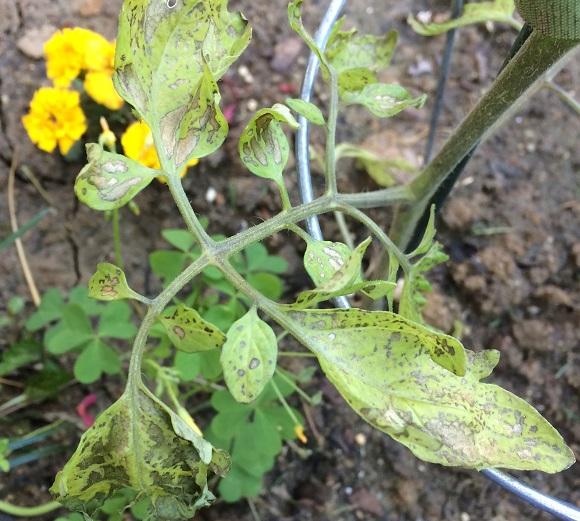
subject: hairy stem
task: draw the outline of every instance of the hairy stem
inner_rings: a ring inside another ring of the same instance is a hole
[[[326,192],[331,195],[337,194],[336,165],[336,133],[338,114],[339,101],[338,82],[338,77],[336,71],[333,67],[329,67],[330,79],[329,83],[330,89],[330,97],[327,127],[325,163]]]
[[[4,501],[0,501],[0,511],[12,516],[21,517],[25,518],[42,516],[62,508],[61,504],[55,501],[50,502],[31,507],[27,507],[17,506]]]
[[[119,268],[124,269],[124,263],[122,254],[122,250],[120,234],[120,209],[116,208],[112,212],[113,240],[114,238],[114,251],[115,263]]]
[[[488,91],[460,125],[438,154],[416,178],[410,183],[409,188],[417,201],[410,207],[399,213],[391,229],[391,236],[403,250],[407,247],[417,223],[423,214],[431,198],[454,168],[515,103],[526,94],[536,81],[542,77],[546,72],[572,49],[578,43],[571,40],[558,40],[542,36],[534,31],[521,49],[510,61]]]

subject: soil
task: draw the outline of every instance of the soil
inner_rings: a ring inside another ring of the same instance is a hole
[[[459,330],[467,347],[500,349],[502,358],[493,380],[531,402],[556,426],[576,454],[580,454],[580,250],[579,119],[552,93],[544,89],[532,98],[515,117],[481,147],[455,189],[439,220],[440,238],[452,260],[435,271],[426,314],[432,324],[446,331]],[[321,377],[310,385],[324,389],[324,405],[308,412],[311,455],[304,460],[290,449],[282,454],[255,506],[261,520],[343,521],[374,519],[393,521],[546,520],[550,517],[521,503],[475,472],[420,463],[403,447],[363,423]],[[10,164],[17,163],[16,200],[20,224],[47,205],[25,175],[27,169],[40,181],[57,212],[24,237],[32,272],[41,292],[53,286],[65,290],[87,280],[98,261],[111,257],[112,245],[109,223],[76,201],[71,187],[82,162],[67,163],[57,156],[41,153],[28,141],[20,122],[34,90],[46,82],[42,61],[33,57],[41,46],[37,40],[57,27],[80,25],[114,38],[120,0],[0,0],[0,178],[4,189]],[[226,148],[201,163],[184,182],[195,209],[209,217],[211,230],[231,234],[278,211],[273,188],[244,172],[237,156],[237,136],[255,107],[268,106],[298,92],[307,52],[287,28],[284,0],[241,0],[230,3],[244,11],[254,28],[254,41],[223,83],[224,104],[236,109]],[[417,91],[433,95],[444,38],[418,38],[405,23],[407,13],[427,9],[444,10],[444,2],[434,7],[421,0],[350,0],[348,22],[374,34],[396,27],[402,36],[393,64],[383,78],[396,80]],[[460,30],[439,135],[442,142],[490,83],[514,37],[513,30],[500,26]],[[180,219],[162,185],[150,187],[138,200],[142,216],[123,212],[122,232],[128,271],[134,287],[151,294],[158,289],[147,268],[147,254],[163,245],[160,230],[180,226]],[[405,112],[395,119],[378,121],[353,108],[341,115],[339,141],[361,142],[370,139],[398,155],[420,163],[431,101],[426,110]],[[65,457],[58,455],[3,477],[0,497],[19,504],[33,504],[49,500],[47,489]],[[522,478],[542,490],[580,505],[580,477],[577,466],[555,476],[527,472]],[[12,415],[13,425],[56,417],[71,417],[84,391],[75,387],[58,399]],[[0,256],[0,308],[13,295],[29,295],[13,249]],[[200,520],[253,520],[246,502],[233,505],[220,503],[199,515]],[[345,162],[340,182],[345,191],[377,188],[364,174]],[[273,238],[268,246],[288,258],[291,266],[299,266],[299,255],[286,236]],[[571,90],[580,83],[580,63],[570,63],[555,79],[564,89]],[[119,392],[117,383],[93,385],[103,407]],[[306,21],[313,28],[327,2],[307,1]],[[0,237],[10,233],[5,190],[0,199]],[[307,280],[299,269],[286,279],[289,290],[301,289]],[[387,228],[387,213],[375,210],[372,215]],[[8,388],[0,388],[1,402],[12,396]],[[331,222],[323,222],[329,236],[335,231]],[[211,187],[218,194],[214,200],[205,196]],[[288,178],[293,193],[295,186],[290,167]]]

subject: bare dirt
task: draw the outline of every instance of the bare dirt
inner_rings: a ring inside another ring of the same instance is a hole
[[[545,89],[529,101],[515,118],[479,149],[442,213],[438,229],[452,261],[433,274],[435,288],[426,311],[431,323],[448,332],[460,326],[465,344],[473,348],[494,347],[503,355],[493,380],[530,401],[557,427],[577,455],[580,451],[580,250],[579,119],[553,94]],[[324,388],[324,405],[308,413],[311,456],[305,460],[286,449],[255,504],[261,520],[342,521],[369,519],[396,521],[541,520],[550,518],[518,502],[475,472],[420,463],[403,447],[363,423],[321,378],[311,385]],[[16,188],[19,221],[23,223],[47,204],[23,174],[26,167],[40,180],[57,212],[24,238],[31,268],[41,291],[50,287],[69,288],[88,279],[98,261],[111,256],[112,244],[109,223],[76,202],[71,188],[81,162],[69,163],[34,149],[19,123],[34,90],[45,82],[42,61],[31,57],[39,48],[35,39],[55,28],[76,25],[92,28],[113,39],[120,0],[0,0],[0,178],[2,182],[0,237],[10,232],[5,188],[9,165],[15,160],[19,166]],[[196,210],[210,218],[211,230],[230,234],[277,212],[273,189],[242,171],[236,151],[237,136],[252,111],[298,93],[306,52],[286,26],[284,0],[233,1],[232,6],[243,10],[254,28],[254,39],[247,53],[223,82],[224,105],[233,104],[236,110],[231,136],[224,150],[207,159],[187,177],[186,187]],[[384,79],[395,79],[414,90],[433,94],[444,38],[424,39],[413,34],[403,21],[408,13],[434,7],[423,1],[351,0],[348,11],[350,23],[374,34],[395,27],[401,31],[401,42],[393,64]],[[492,28],[470,28],[460,32],[439,136],[442,141],[491,82],[514,38],[513,30],[499,26]],[[148,252],[163,245],[160,230],[181,225],[164,187],[158,184],[140,196],[141,218],[124,212],[122,231],[133,286],[151,292],[156,290],[146,267]],[[425,111],[408,111],[394,120],[376,121],[351,108],[341,117],[339,139],[357,142],[370,138],[419,163],[429,116],[430,103]],[[48,500],[47,488],[65,456],[58,456],[1,479],[0,497],[26,505]],[[576,467],[555,476],[527,472],[523,479],[545,491],[580,504],[580,476]],[[0,308],[13,295],[28,295],[14,250],[0,256]],[[38,409],[13,415],[15,423],[28,415],[38,419],[59,413],[73,416],[79,392],[75,391]],[[253,520],[246,502],[234,505],[219,504],[199,515],[199,520]],[[373,189],[373,182],[345,162],[341,183],[345,189]],[[556,79],[568,91],[580,84],[580,65],[572,62]],[[296,266],[300,260],[286,237],[277,237],[269,244]],[[307,13],[308,26],[314,27],[326,2],[310,1]],[[289,275],[288,285],[296,290],[306,281],[301,274]],[[388,227],[387,214],[376,210],[372,215]],[[219,196],[210,204],[205,195],[211,186]],[[113,396],[117,387],[107,383],[105,389]],[[325,222],[330,235],[334,226]]]

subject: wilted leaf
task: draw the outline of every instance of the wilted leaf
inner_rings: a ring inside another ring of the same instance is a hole
[[[110,301],[122,299],[135,298],[141,299],[141,297],[129,288],[124,271],[110,263],[98,263],[97,270],[91,278],[89,282],[89,296],[98,300]]]
[[[513,15],[515,8],[514,0],[496,0],[494,1],[467,3],[463,8],[463,12],[460,17],[441,23],[426,23],[420,22],[412,16],[408,17],[407,21],[416,32],[425,36],[432,36],[444,33],[451,29],[489,21],[501,22],[509,24],[513,22]]]
[[[557,472],[571,465],[576,459],[555,429],[529,404],[498,386],[479,382],[481,378],[488,376],[498,360],[497,351],[467,352],[467,363],[463,348],[457,340],[431,331],[395,315],[384,312],[369,312],[353,310],[340,310],[291,312],[287,315],[293,323],[293,334],[316,354],[326,375],[356,412],[372,425],[406,446],[418,457],[429,462],[480,469],[494,467]],[[455,365],[462,354],[466,369],[463,376],[456,375],[433,362],[433,354],[446,352],[448,362]]]
[[[344,16],[335,24],[326,48],[326,55],[330,63],[339,74],[352,69],[365,69],[377,72],[389,66],[398,40],[398,33],[393,30],[382,36],[362,35],[355,29],[347,31],[341,31],[345,21]]]
[[[100,145],[92,143],[86,145],[88,163],[80,172],[75,182],[75,193],[79,200],[91,208],[97,210],[106,211],[120,208],[129,202],[141,191],[150,184],[153,179],[159,175],[158,171],[150,169],[122,155],[104,151]]]
[[[217,462],[223,463],[223,454],[213,449],[211,445],[192,430],[177,415],[145,389],[127,392],[116,402],[99,416],[94,424],[82,437],[77,449],[63,469],[58,474],[51,491],[58,501],[71,510],[84,512],[91,516],[116,492],[127,487],[136,491],[138,500],[144,497],[151,499],[152,506],[147,518],[152,521],[184,521],[191,518],[199,508],[209,505],[214,497],[206,488],[209,471],[220,473],[226,469],[216,467]]]
[[[400,158],[388,159],[380,157],[372,151],[362,147],[348,143],[343,143],[337,147],[336,153],[338,158],[354,158],[362,165],[372,179],[380,186],[389,187],[397,183],[397,179],[401,177],[400,173],[411,174],[415,173],[417,169],[410,162]]]
[[[248,403],[254,400],[262,391],[273,375],[275,370],[277,357],[277,341],[275,333],[269,325],[260,319],[255,308],[251,308],[244,316],[233,324],[228,332],[226,341],[223,347],[220,360],[223,368],[225,380],[229,390],[236,400],[243,403]]]
[[[115,64],[115,86],[123,98],[133,106],[150,127],[164,168],[171,168],[175,173],[191,158],[205,156],[220,146],[227,131],[227,125],[218,105],[220,98],[216,83],[247,46],[251,37],[251,30],[241,14],[227,12],[227,0],[180,0],[171,7],[163,1],[125,0],[120,17]]]
[[[289,158],[289,144],[280,124],[282,122],[287,124],[294,128],[298,128],[298,124],[288,108],[283,105],[277,104],[270,108],[262,109],[256,113],[244,130],[239,141],[239,154],[245,166],[255,175],[275,181],[279,187],[283,187],[283,179],[282,175]]]
[[[288,5],[288,17],[290,26],[302,39],[306,43],[310,50],[316,54],[321,63],[321,66],[327,74],[329,71],[329,64],[324,53],[320,49],[310,34],[306,30],[302,21],[302,10],[303,0],[291,0]]]
[[[317,106],[310,102],[305,101],[301,99],[287,98],[285,103],[294,111],[305,118],[312,123],[316,125],[323,126],[325,125],[325,119],[321,111]]]
[[[342,92],[343,100],[348,104],[360,104],[364,106],[372,113],[378,117],[384,118],[393,116],[410,107],[421,108],[427,99],[425,95],[414,97],[404,88],[401,85],[376,83],[365,86],[361,91],[346,91]]]
[[[165,312],[160,318],[160,320],[173,344],[181,351],[189,353],[193,353],[220,348],[224,344],[226,337],[217,327],[203,319],[198,312],[193,309],[183,305],[179,305],[176,309]]]

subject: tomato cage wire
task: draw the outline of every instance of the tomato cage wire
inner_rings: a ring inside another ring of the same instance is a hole
[[[530,505],[563,520],[570,521],[580,521],[580,509],[571,504],[541,492],[507,474],[495,469],[483,469],[481,474]],[[303,203],[311,202],[314,198],[310,166],[310,152],[309,148],[310,136],[309,122],[303,117],[299,117],[300,127],[297,134],[295,147],[300,198]],[[448,78],[455,37],[455,29],[447,32],[447,38],[442,60],[425,152],[425,163],[430,159],[434,147],[436,130],[443,104],[446,83]],[[333,26],[341,14],[348,0],[331,0],[315,36],[315,41],[321,49],[325,48]],[[314,85],[318,76],[320,64],[315,54],[311,52],[306,70],[300,97],[306,101],[311,101]],[[439,207],[448,195],[475,150],[475,146],[459,164],[453,172],[449,180],[435,195],[433,200]],[[309,233],[317,240],[324,240],[318,217],[313,215],[306,222]],[[516,53],[532,30],[526,24],[515,41],[508,59]],[[463,0],[452,0],[452,16],[459,16],[463,8]],[[341,297],[334,300],[337,306],[343,308],[351,307],[347,297]],[[421,235],[422,227],[421,222],[416,231],[415,236]]]

